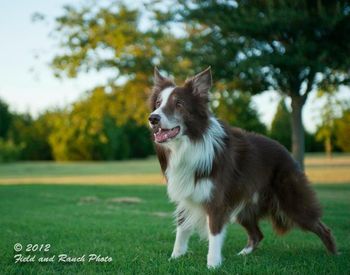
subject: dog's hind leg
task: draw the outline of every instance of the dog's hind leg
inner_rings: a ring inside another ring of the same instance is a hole
[[[337,250],[334,238],[332,234],[330,229],[319,220],[317,222],[300,225],[302,228],[312,232],[316,234],[321,240],[324,244],[328,251],[333,254],[337,254]]]
[[[330,229],[324,224],[320,221],[319,220],[313,230],[313,232],[317,234],[323,242],[326,247],[330,253],[331,252],[333,254],[338,254],[335,241]]]
[[[239,255],[245,255],[249,254],[254,251],[260,242],[263,238],[264,237],[259,227],[256,219],[254,219],[250,221],[242,220],[244,221],[238,221],[246,230],[248,234],[248,241],[246,247],[241,250],[238,254]]]
[[[313,190],[311,188],[304,174],[295,170],[294,172],[283,179],[275,188],[279,201],[279,205],[282,211],[292,220],[294,224],[300,227],[301,229],[310,231],[316,234],[322,241],[330,253],[336,254],[337,252],[335,242],[330,230],[320,221],[321,215],[321,208]]]

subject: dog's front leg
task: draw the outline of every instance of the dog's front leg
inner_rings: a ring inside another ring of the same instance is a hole
[[[176,231],[176,237],[173,250],[171,257],[173,259],[175,259],[183,255],[187,252],[188,246],[188,242],[191,235],[192,231],[191,229],[185,228],[181,225],[178,225]]]
[[[224,224],[220,218],[213,215],[208,215],[207,222],[208,222],[209,246],[207,258],[207,264],[208,268],[216,268],[220,266],[222,262],[222,257],[221,252],[225,235],[225,229]]]

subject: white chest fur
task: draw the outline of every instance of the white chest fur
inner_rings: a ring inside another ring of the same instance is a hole
[[[222,141],[225,134],[224,130],[215,118],[211,118],[209,127],[204,135],[202,140],[197,142],[191,142],[187,136],[183,136],[179,139],[173,141],[169,143],[170,155],[166,172],[167,182],[167,191],[170,199],[177,204],[177,208],[175,212],[175,216],[180,216],[185,218],[181,225],[183,228],[196,229],[203,238],[208,237],[208,229],[206,225],[206,214],[202,205],[203,202],[210,200],[214,186],[213,182],[208,178],[203,178],[195,182],[195,175],[196,171],[209,175],[212,169],[215,153],[221,151],[223,145]]]
[[[210,124],[201,141],[193,142],[186,136],[183,136],[179,139],[174,140],[168,145],[171,152],[166,172],[166,176],[168,181],[168,194],[171,200],[175,202],[179,202],[185,200],[189,200],[195,203],[200,203],[209,199],[211,195],[213,187],[213,184],[211,180],[207,178],[203,178],[195,183],[195,175],[196,171],[206,174],[210,174],[215,156],[215,152],[221,149],[222,145],[222,141],[225,134],[223,129],[216,119],[212,117],[210,120]]]
[[[213,184],[210,179],[202,179],[194,183],[194,176],[190,175],[181,177],[177,177],[176,171],[170,181],[169,179],[167,189],[169,198],[174,202],[180,202],[184,200],[190,201],[194,203],[201,203],[209,200],[212,192]],[[169,170],[170,176],[172,174]]]
[[[213,182],[209,179],[202,179],[194,183],[194,171],[193,162],[186,159],[176,163],[172,162],[168,163],[171,165],[167,168],[166,174],[168,179],[167,190],[169,198],[178,205],[175,214],[176,218],[180,215],[185,218],[182,224],[182,228],[195,229],[197,230],[202,238],[207,238],[208,234],[206,223],[206,214],[201,204],[201,203],[210,199],[213,187]]]

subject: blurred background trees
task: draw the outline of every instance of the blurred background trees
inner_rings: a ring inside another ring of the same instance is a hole
[[[335,120],[335,129],[336,144],[342,151],[346,152],[350,152],[350,107],[346,108],[348,109],[343,110],[342,115],[341,117]]]
[[[335,1],[319,0],[298,0],[232,1],[183,1],[179,0],[164,13],[169,16],[169,23],[180,22],[187,27],[188,42],[184,50],[187,55],[195,59],[194,65],[200,67],[204,61],[212,65],[215,73],[215,78],[244,92],[259,93],[268,90],[275,90],[291,99],[292,154],[302,168],[304,155],[305,139],[304,129],[302,121],[302,110],[310,92],[321,87],[325,91],[329,91],[340,86],[349,84],[350,48],[350,1],[346,0]]]
[[[253,131],[262,134],[266,134],[267,132],[266,126],[260,121],[258,112],[253,104],[250,94],[244,94],[237,91],[226,91],[228,90],[220,91],[216,90],[213,94],[213,100],[211,103],[213,112],[217,115],[217,117],[223,120],[232,126],[237,127],[243,128],[248,131]]]
[[[88,1],[63,7],[61,16],[57,17],[53,35],[58,45],[50,67],[58,78],[75,78],[88,72],[106,76],[104,83],[94,87],[76,102],[65,108],[49,110],[34,118],[27,114],[12,113],[5,102],[0,101],[0,152],[13,152],[13,159],[34,160],[110,160],[145,157],[154,153],[147,125],[148,108],[147,100],[152,84],[152,72],[155,65],[177,77],[176,82],[181,83],[187,76],[192,75],[209,65],[213,68],[214,85],[212,91],[211,109],[221,119],[232,125],[268,135],[279,141],[290,150],[302,167],[304,149],[311,151],[322,150],[322,141],[328,148],[349,151],[349,109],[343,108],[341,112],[330,118],[324,113],[316,135],[304,132],[301,116],[303,107],[311,91],[320,90],[331,97],[341,85],[349,85],[350,51],[350,1],[301,0],[295,1],[268,0],[262,1],[192,1],[174,0],[163,2],[150,0],[141,2],[145,5],[132,5],[116,0],[110,0],[103,3]],[[271,126],[265,125],[260,121],[258,112],[252,101],[252,96],[267,90],[276,90],[283,96]],[[284,102],[291,102],[290,107]]]
[[[289,150],[291,150],[291,130],[292,132],[291,123],[291,119],[290,112],[287,107],[284,98],[282,98],[279,103],[274,117],[271,124],[271,128],[269,134],[270,137],[278,141],[282,144]]]

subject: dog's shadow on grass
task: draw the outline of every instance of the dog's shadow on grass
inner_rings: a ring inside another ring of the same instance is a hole
[[[302,266],[308,267],[321,264],[319,262],[330,264],[340,262],[347,261],[350,254],[350,248],[343,248],[340,250],[338,255],[333,255],[324,250],[323,246],[318,247],[299,247],[295,246],[286,248],[287,247],[266,247],[262,246],[255,250],[252,254],[246,255],[237,255],[237,251],[233,252],[227,253],[225,258],[225,262],[233,262],[237,265],[245,265],[249,264],[260,265],[268,265],[272,268],[285,267],[290,267],[292,272],[293,267]]]
[[[287,274],[300,273],[301,269],[307,273],[315,269],[322,273],[330,271],[343,263],[346,263],[350,254],[350,248],[340,247],[340,255],[333,255],[328,253],[321,244],[292,245],[282,240],[267,244],[263,244],[251,254],[247,255],[236,255],[240,250],[243,240],[237,241],[234,245],[230,245],[230,242],[225,245],[223,253],[224,262],[220,268],[213,270],[208,270],[206,264],[207,242],[196,239],[190,243],[190,248],[186,255],[179,258],[168,261],[168,263],[172,268],[181,270],[186,267],[190,274],[190,269],[197,272],[212,274],[232,274],[251,273],[260,272],[264,274],[278,270],[282,273]],[[324,271],[322,266],[326,266]],[[170,254],[166,256],[170,257]]]

